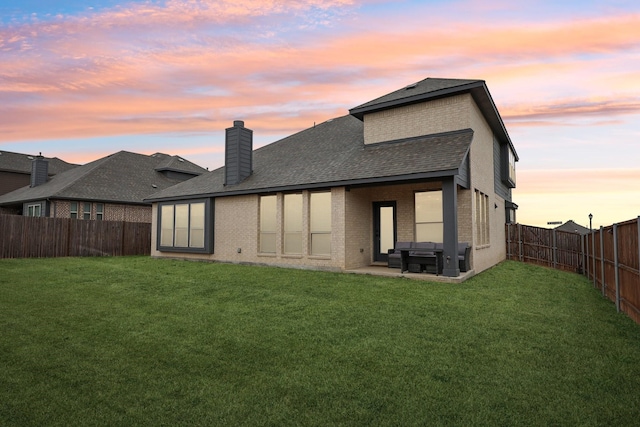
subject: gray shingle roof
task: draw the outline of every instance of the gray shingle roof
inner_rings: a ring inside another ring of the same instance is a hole
[[[556,230],[570,232],[574,232],[580,234],[585,234],[589,233],[589,229],[580,225],[576,223],[572,220],[570,220],[555,228]]]
[[[338,185],[352,185],[369,183],[397,181],[457,174],[472,141],[473,131],[469,129],[445,134],[427,136],[380,144],[365,145],[363,138],[363,122],[349,114],[323,123],[253,151],[253,174],[238,185],[224,186],[224,167],[215,170],[152,195],[148,200],[160,200],[253,193],[279,190],[328,187]]]
[[[157,171],[173,171],[187,173],[191,173],[197,175],[203,174],[203,168],[186,160],[181,157],[177,156],[172,156],[162,153],[156,153],[151,155],[151,157],[155,157],[159,159],[164,159],[164,161],[160,162],[155,169]]]
[[[406,86],[400,89],[360,105],[351,109],[351,113],[356,115],[361,110],[371,109],[376,108],[400,101],[405,102],[413,99],[420,100],[424,99],[425,95],[435,96],[447,94],[453,90],[458,91],[464,90],[464,86],[469,88],[484,84],[483,80],[454,79],[427,78],[423,80]]]
[[[161,155],[151,156],[121,151],[116,153],[56,175],[46,183],[32,188],[27,186],[4,195],[0,197],[0,205],[5,205],[48,198],[61,199],[93,200],[106,202],[129,203],[143,203],[144,198],[159,190],[167,188],[183,181],[176,179],[167,178],[163,173],[156,171],[157,166],[168,162],[168,155]],[[184,168],[193,171],[206,172],[206,170],[185,160],[181,165],[188,165]]]
[[[0,170],[3,171],[29,174],[31,173],[32,165],[32,161],[36,156],[34,155],[18,153],[0,150]],[[77,167],[78,165],[66,162],[56,157],[52,158],[45,157],[48,162],[48,175],[51,176]]]

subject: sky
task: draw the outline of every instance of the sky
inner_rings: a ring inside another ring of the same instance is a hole
[[[56,157],[72,163],[86,163],[121,150],[147,154],[158,152],[181,156],[211,170],[223,166],[224,130],[240,119],[254,132],[254,149],[332,118],[348,114],[349,109],[427,77],[485,80],[519,157],[513,200],[518,205],[517,222],[546,227],[548,222],[572,220],[588,227],[591,212],[593,228],[639,217],[640,211],[640,1],[544,1],[468,0],[464,1],[320,0],[121,0],[0,0],[0,150]]]

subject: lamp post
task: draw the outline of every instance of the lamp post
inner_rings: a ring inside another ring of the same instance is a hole
[[[592,231],[592,221],[593,215],[590,213],[588,217],[589,217],[590,231]]]

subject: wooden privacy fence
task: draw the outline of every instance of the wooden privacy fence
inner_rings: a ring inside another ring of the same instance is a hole
[[[507,259],[516,260],[584,274],[593,282],[594,287],[600,289],[603,295],[615,302],[617,310],[623,312],[640,324],[640,217],[635,219],[594,230],[585,235],[517,224],[507,224],[506,229]]]
[[[151,224],[115,221],[82,220],[66,218],[28,217],[13,215],[0,215],[0,258],[33,258],[79,256],[110,256],[133,255],[149,255],[151,244]]]
[[[568,271],[579,272],[583,271],[584,260],[582,255],[581,234],[518,224],[506,224],[507,254],[508,259],[531,263]]]
[[[586,267],[586,276],[593,281],[594,287],[600,289],[603,295],[615,302],[617,310],[624,312],[640,324],[640,217],[637,219],[615,224],[607,227],[601,227],[585,236]]]

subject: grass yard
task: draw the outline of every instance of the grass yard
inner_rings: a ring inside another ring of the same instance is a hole
[[[640,422],[640,327],[622,314],[581,276],[513,262],[504,263],[462,284],[442,284],[391,278],[259,267],[128,257],[0,260],[0,426],[137,425],[321,426],[502,425],[637,426]]]

